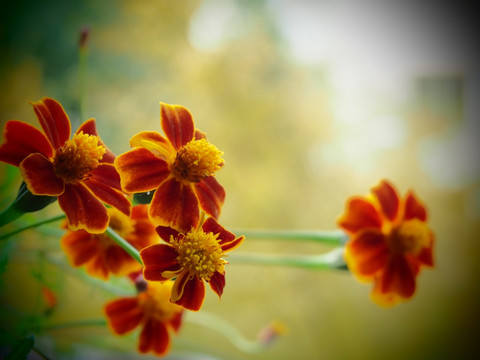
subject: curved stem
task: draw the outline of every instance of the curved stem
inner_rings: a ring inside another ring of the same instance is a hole
[[[244,229],[235,229],[234,233],[243,235],[247,238],[262,239],[289,240],[297,240],[312,241],[325,244],[337,246],[342,245],[346,242],[347,238],[346,234],[344,232],[336,230],[329,231],[307,230],[276,230],[258,229],[254,230]]]
[[[109,227],[108,227],[105,233],[120,246],[130,255],[138,262],[143,265],[143,263],[140,257],[138,250],[129,243],[122,237],[115,232],[114,230]]]
[[[231,324],[222,318],[206,312],[202,311],[203,312],[188,313],[186,321],[200,325],[219,333],[230,341],[235,347],[243,352],[253,354],[264,350],[265,346],[262,342],[246,339],[240,331]]]
[[[20,228],[5,234],[0,235],[0,241],[6,239],[10,237],[26,230],[38,227],[42,225],[61,220],[65,218],[65,217],[66,216],[63,214],[56,216],[45,220],[34,223]]]
[[[295,255],[273,254],[251,253],[238,253],[230,254],[228,258],[230,264],[248,264],[261,265],[284,266],[317,270],[332,269],[345,269],[345,263],[343,259],[343,248],[338,248],[324,254],[314,255]]]

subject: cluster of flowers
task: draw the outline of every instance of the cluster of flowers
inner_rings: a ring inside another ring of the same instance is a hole
[[[209,283],[214,292],[221,296],[225,285],[225,255],[240,245],[245,237],[237,237],[219,224],[218,220],[226,193],[213,175],[223,166],[222,152],[206,140],[206,135],[195,128],[191,113],[185,107],[161,103],[161,126],[165,135],[152,131],[141,132],[130,139],[131,150],[117,157],[107,148],[98,136],[94,119],[86,120],[71,137],[71,123],[61,104],[49,97],[31,104],[44,132],[24,122],[13,120],[6,123],[3,142],[0,148],[0,160],[18,167],[28,190],[35,196],[56,197],[66,217],[63,227],[67,229],[61,240],[61,245],[72,265],[76,267],[84,265],[88,274],[107,280],[110,273],[119,276],[129,276],[137,287],[137,296],[116,299],[105,305],[105,313],[110,327],[115,334],[124,334],[140,326],[141,330],[138,348],[141,353],[152,352],[161,356],[168,351],[170,343],[169,332],[179,330],[184,309],[198,311],[202,306],[205,296],[205,282]],[[140,252],[142,264],[137,261],[106,234],[107,227],[114,231]],[[133,193],[153,192],[150,204],[133,204]]]
[[[140,132],[130,139],[131,150],[116,157],[102,142],[97,133],[94,119],[86,120],[71,137],[70,121],[61,105],[49,97],[32,104],[44,132],[24,122],[13,120],[6,123],[3,142],[0,148],[0,160],[19,168],[25,184],[32,195],[56,198],[66,217],[63,227],[67,230],[61,240],[61,245],[73,267],[85,266],[87,273],[105,280],[112,274],[131,278],[137,289],[137,296],[116,299],[106,304],[105,313],[112,332],[121,335],[141,326],[138,350],[143,353],[150,352],[163,356],[169,349],[171,332],[178,332],[184,310],[197,311],[201,309],[205,296],[205,281],[220,298],[225,286],[226,253],[238,247],[244,240],[221,226],[218,221],[225,198],[225,191],[213,175],[223,166],[222,152],[206,140],[206,135],[195,128],[192,115],[185,107],[161,103],[161,126],[165,136],[155,131]],[[345,213],[338,219],[338,224],[349,236],[343,255],[348,268],[360,281],[373,283],[372,299],[380,305],[389,306],[412,297],[416,287],[416,278],[422,266],[432,267],[434,235],[428,225],[426,208],[411,191],[402,199],[391,183],[383,179],[367,196],[356,196],[347,200]],[[106,234],[109,227],[139,252],[141,258],[135,259]],[[133,194],[149,194],[147,203],[133,205]]]

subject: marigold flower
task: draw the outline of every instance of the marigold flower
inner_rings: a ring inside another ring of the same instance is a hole
[[[61,237],[61,245],[71,264],[75,267],[86,266],[86,271],[91,275],[107,281],[110,273],[119,276],[123,276],[141,270],[142,266],[106,234],[91,234],[84,230],[68,231]],[[110,218],[109,226],[118,234],[138,250],[142,249],[157,242],[158,238],[155,228],[148,219],[148,209],[147,205],[137,205],[132,208],[132,212],[130,218],[115,208],[107,208]]]
[[[213,176],[223,165],[222,152],[206,140],[205,134],[194,128],[194,122],[191,114],[185,107],[161,103],[161,126],[167,138],[156,132],[141,132],[130,139],[130,145],[133,149],[116,157],[115,165],[120,175],[122,188],[129,193],[137,193],[155,190],[151,203],[149,214],[151,219],[156,225],[169,226],[182,231],[188,231],[192,225],[196,227],[200,221],[199,208],[212,217],[218,218],[225,198],[225,191]]]
[[[32,104],[37,117],[44,132],[24,122],[13,120],[7,122],[3,135],[5,140],[0,147],[0,161],[19,167],[22,176],[30,192],[35,195],[57,196],[60,207],[66,214],[69,226],[73,230],[84,229],[92,233],[103,233],[107,227],[109,218],[104,203],[115,207],[126,214],[130,213],[131,204],[121,189],[119,176],[113,165],[115,155],[105,147],[97,134],[94,118],[84,122],[70,140],[71,126],[70,121],[62,106],[55,99],[45,98]]]
[[[223,228],[215,219],[210,217],[198,228],[192,228],[189,232],[181,233],[170,227],[159,226],[156,230],[160,236],[168,244],[155,244],[143,249],[140,253],[144,266],[143,275],[146,280],[159,281],[165,281],[175,278],[171,297],[171,301],[189,310],[198,311],[202,306],[205,296],[205,288],[204,281],[208,282],[215,293],[221,298],[225,284],[225,253],[239,246],[244,240],[243,236],[236,238],[234,234]]]
[[[424,206],[410,190],[402,200],[393,186],[388,181],[384,180],[377,186],[372,188],[372,193],[366,197],[353,197],[348,200],[345,213],[339,218],[338,224],[351,236],[345,247],[345,260],[352,273],[361,281],[374,283],[371,295],[372,300],[383,306],[390,306],[413,297],[416,287],[416,278],[422,266],[433,267],[433,250],[434,236],[427,224],[427,212]]]
[[[139,352],[144,353],[152,352],[158,355],[163,355],[168,352],[170,345],[170,332],[178,333],[182,320],[183,308],[169,301],[172,285],[172,281],[162,283],[158,283],[148,282],[146,290],[139,292],[137,296],[133,297],[125,297],[113,300],[106,304],[104,309],[110,329],[116,334],[121,335],[125,334],[140,326],[141,330],[139,339],[138,348]]]

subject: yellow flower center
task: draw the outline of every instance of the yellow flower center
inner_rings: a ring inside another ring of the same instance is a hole
[[[217,240],[218,234],[207,233],[201,230],[193,230],[182,236],[177,239],[173,239],[171,243],[176,249],[179,254],[177,259],[182,268],[187,269],[198,278],[208,281],[215,272],[223,273],[226,262],[222,257],[225,256]]]
[[[178,151],[172,169],[174,175],[179,181],[198,182],[207,177],[212,175],[222,167],[225,161],[220,157],[224,154],[205,139],[201,139],[199,140],[193,140],[189,142]]]
[[[430,237],[430,233],[429,229],[425,223],[417,219],[413,219],[402,223],[392,229],[389,239],[390,247],[393,251],[405,254],[407,253],[418,254],[423,247],[427,246]]]
[[[81,131],[80,133],[76,134],[61,147],[56,152],[53,163],[55,174],[67,183],[74,183],[83,179],[88,175],[88,173],[96,168],[106,151],[105,147],[99,144],[99,137],[94,135],[85,134]]]
[[[175,314],[182,311],[182,307],[170,302],[171,292],[173,281],[168,281],[163,283],[157,282],[148,282],[147,290],[138,295],[141,306],[143,307],[146,318],[153,317],[160,321],[170,320]]]

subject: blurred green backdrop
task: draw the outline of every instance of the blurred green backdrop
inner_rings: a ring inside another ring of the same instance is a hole
[[[366,193],[383,178],[391,179],[402,194],[411,188],[428,206],[431,226],[436,234],[435,269],[423,271],[418,279],[418,290],[413,300],[390,309],[379,308],[367,298],[371,287],[360,284],[347,272],[324,272],[235,264],[227,265],[227,284],[221,302],[208,292],[203,311],[222,316],[250,340],[273,319],[283,322],[289,330],[260,355],[241,352],[220,334],[186,320],[179,336],[174,338],[170,357],[200,359],[402,359],[473,358],[480,355],[477,343],[480,319],[478,307],[480,188],[478,101],[480,92],[479,41],[474,41],[476,4],[432,1],[319,1],[267,0],[37,1],[2,2],[0,29],[0,123],[16,118],[39,126],[28,102],[51,96],[62,103],[76,128],[85,118],[80,117],[81,83],[85,81],[85,117],[96,117],[100,136],[117,155],[127,150],[130,137],[143,130],[160,130],[158,101],[184,105],[193,113],[197,127],[208,134],[209,140],[225,153],[226,166],[216,175],[228,193],[220,221],[227,228],[317,229],[332,230],[348,196]],[[59,229],[46,232],[30,231],[2,244],[1,267],[2,324],[15,323],[15,312],[26,316],[42,309],[41,283],[53,288],[59,300],[50,318],[57,322],[102,318],[101,306],[116,294],[80,272],[66,268],[58,243]],[[142,358],[136,351],[136,336],[116,337],[102,326],[48,331],[37,338],[38,348],[53,359],[125,359]],[[324,252],[329,248],[308,243],[248,239],[239,251],[310,254]],[[2,191],[0,202],[4,208],[13,198],[21,180],[16,169],[0,163]],[[90,29],[86,75],[79,77],[78,38],[84,26]],[[57,203],[19,222],[59,214]],[[35,317],[17,326],[35,328]]]

